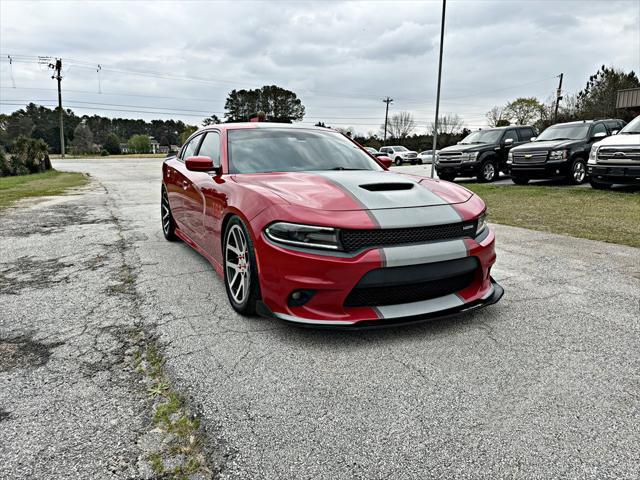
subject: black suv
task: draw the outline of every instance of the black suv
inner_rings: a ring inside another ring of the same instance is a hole
[[[615,119],[606,120],[592,120],[555,124],[544,130],[534,141],[512,149],[509,153],[508,161],[510,174],[514,183],[521,185],[527,184],[530,179],[542,179],[565,178],[574,184],[581,184],[587,179],[587,162],[592,144],[610,135],[624,126],[625,122]]]
[[[509,150],[513,147],[530,141],[536,134],[534,128],[530,126],[509,126],[476,131],[470,134],[457,144],[440,150],[436,167],[439,178],[444,180],[451,181],[460,176],[469,177],[475,177],[484,182],[490,182],[498,178],[500,171],[507,173],[507,157]]]

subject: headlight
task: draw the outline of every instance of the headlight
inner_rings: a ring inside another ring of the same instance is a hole
[[[509,151],[507,159],[507,164],[513,164],[513,153]]]
[[[280,222],[276,222],[268,226],[265,230],[267,237],[276,242],[285,244],[310,248],[317,248],[337,250],[339,248],[338,239],[338,231],[333,228]]]
[[[588,164],[592,164],[593,165],[597,164],[597,157],[598,147],[594,145],[591,148],[588,160]]]
[[[549,159],[552,160],[562,160],[567,158],[567,150],[554,150],[556,151],[551,151],[550,154]]]
[[[476,237],[480,233],[487,228],[487,214],[485,210],[478,218],[477,221],[476,233]]]
[[[479,152],[469,152],[467,153],[462,155],[462,157],[461,157],[463,162],[472,162],[476,160],[479,154]]]

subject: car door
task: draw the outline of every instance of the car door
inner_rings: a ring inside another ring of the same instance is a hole
[[[176,197],[179,210],[174,216],[179,228],[188,236],[195,241],[192,235],[192,231],[189,226],[191,222],[190,217],[193,212],[192,196],[193,190],[193,186],[192,177],[198,173],[187,170],[185,160],[189,157],[196,155],[200,144],[203,138],[203,134],[198,134],[188,141],[182,150],[176,168],[174,182],[177,186]]]
[[[184,208],[185,204],[184,200],[185,184],[188,181],[186,168],[184,164],[185,159],[189,156],[193,156],[201,139],[201,136],[196,136],[185,143],[174,162],[167,168],[165,180],[170,204],[173,217],[177,224],[179,229],[184,231],[184,226],[186,221]]]
[[[497,155],[499,162],[499,169],[504,172],[506,169],[506,163],[509,150],[520,142],[516,129],[509,129],[504,132],[498,148]],[[507,140],[511,140],[510,142]]]
[[[214,239],[214,234],[216,230],[216,222],[220,222],[226,195],[221,195],[217,187],[215,170],[211,172],[190,172],[191,184],[186,196],[189,210],[187,225],[190,237],[208,254],[212,254],[214,242],[219,240]],[[197,152],[197,156],[205,156],[212,159],[214,166],[220,167],[220,133],[216,130],[211,130],[206,132]]]

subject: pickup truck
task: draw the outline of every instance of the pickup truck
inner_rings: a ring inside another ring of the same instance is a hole
[[[380,152],[394,161],[395,165],[401,165],[405,162],[409,162],[412,164],[416,164],[418,160],[418,156],[417,152],[408,150],[405,146],[385,146],[380,148]]]

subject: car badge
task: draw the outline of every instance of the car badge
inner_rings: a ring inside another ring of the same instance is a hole
[[[615,152],[613,156],[616,157],[626,157],[626,156],[625,152],[620,151],[616,151],[618,152]]]
[[[523,157],[528,158],[532,158],[533,155],[531,154],[527,154]]]

